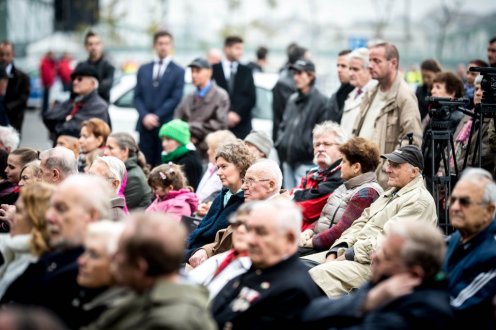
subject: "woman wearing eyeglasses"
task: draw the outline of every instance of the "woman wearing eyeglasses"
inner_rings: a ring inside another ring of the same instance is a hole
[[[306,229],[301,235],[300,244],[300,255],[306,255],[315,253],[329,249],[331,246],[341,235],[362,213],[364,209],[368,207],[379,197],[383,190],[377,181],[375,171],[380,161],[378,147],[374,142],[360,137],[354,137],[338,148],[342,155],[341,172],[341,177],[344,183],[336,189],[328,199],[323,209],[320,217],[313,228]]]
[[[223,187],[221,192],[214,200],[205,218],[201,221],[199,225],[188,237],[185,258],[193,267],[205,260],[207,256],[196,254],[197,250],[206,244],[213,242],[218,231],[227,227],[229,223],[228,219],[230,215],[237,210],[244,201],[244,194],[241,188],[243,179],[248,169],[254,161],[254,157],[250,151],[242,141],[239,140],[233,143],[228,143],[218,148],[216,155],[216,162],[218,170],[218,175],[221,181]]]

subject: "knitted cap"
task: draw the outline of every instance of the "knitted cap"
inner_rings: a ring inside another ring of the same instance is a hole
[[[273,142],[271,138],[264,132],[262,131],[253,130],[245,137],[244,141],[249,143],[253,145],[268,157],[270,153],[273,146]]]
[[[189,124],[179,119],[175,119],[165,124],[160,128],[159,135],[160,138],[167,137],[175,140],[182,145],[186,145],[190,142],[190,137]]]

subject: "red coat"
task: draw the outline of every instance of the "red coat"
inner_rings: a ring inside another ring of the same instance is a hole
[[[326,203],[328,198],[343,182],[341,178],[340,166],[341,160],[339,159],[327,169],[323,171],[319,171],[318,168],[313,169],[308,172],[305,178],[302,179],[299,185],[292,193],[294,197],[293,199],[302,210],[303,218],[302,231],[309,228],[313,228],[315,221],[319,218],[323,208]]]
[[[45,88],[49,88],[50,87],[54,84],[57,72],[56,71],[56,63],[54,59],[45,56],[45,57],[42,58],[40,65],[40,75],[42,84]]]
[[[63,84],[70,84],[71,82],[71,74],[73,70],[70,64],[70,60],[68,59],[61,59],[58,64],[58,74]]]

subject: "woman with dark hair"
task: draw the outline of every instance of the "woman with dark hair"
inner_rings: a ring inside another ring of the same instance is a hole
[[[127,178],[123,179],[122,187],[121,191],[126,200],[127,207],[131,210],[138,208],[146,208],[152,203],[152,192],[147,182],[147,177],[150,171],[150,167],[146,162],[144,155],[140,150],[134,138],[128,133],[122,132],[113,133],[108,137],[104,154],[107,156],[113,156],[118,158],[124,162],[127,170]]]
[[[199,248],[206,244],[214,241],[217,231],[226,228],[229,224],[228,219],[230,215],[237,210],[240,205],[244,202],[244,194],[241,188],[243,179],[248,169],[254,161],[254,156],[246,146],[243,141],[239,140],[233,143],[228,143],[218,148],[216,155],[217,171],[223,187],[220,194],[214,200],[207,214],[196,229],[189,235],[185,257],[185,262],[187,262],[192,254]]]
[[[320,217],[315,223],[314,227],[303,232],[300,241],[300,254],[306,255],[329,249],[332,245],[341,235],[362,213],[364,209],[368,207],[379,197],[383,190],[377,181],[375,172],[380,160],[378,147],[375,143],[366,139],[359,137],[354,137],[338,148],[342,155],[341,170],[341,177],[344,183],[336,189],[327,201],[323,209]]]
[[[27,164],[37,159],[38,159],[38,151],[30,148],[20,148],[12,151],[8,156],[7,161],[7,165],[5,171],[6,178],[11,184],[10,186],[5,188],[0,191],[0,204],[6,204],[13,205],[16,201],[18,197],[19,193],[19,188],[18,184],[20,180],[20,174],[23,167]]]

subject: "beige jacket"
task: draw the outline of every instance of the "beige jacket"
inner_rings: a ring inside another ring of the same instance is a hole
[[[365,209],[360,218],[354,221],[351,227],[344,232],[341,236],[334,244],[331,250],[341,244],[346,243],[347,247],[353,247],[355,256],[354,261],[364,264],[371,264],[370,254],[375,248],[377,239],[384,233],[389,225],[406,220],[413,220],[421,222],[426,222],[435,225],[437,221],[436,209],[433,198],[426,188],[421,174],[420,174],[404,187],[399,190],[396,188],[392,188],[379,197],[369,208]]]
[[[407,133],[413,133],[414,138],[413,143],[420,147],[422,142],[422,132],[420,114],[416,97],[407,84],[403,80],[401,75],[397,74],[396,78],[386,96],[387,101],[385,107],[381,109],[375,121],[375,129],[374,136],[372,140],[377,143],[381,154],[386,153],[390,153],[402,145],[408,144],[408,140],[403,140]],[[379,85],[367,91],[362,101],[360,112],[355,121],[353,129],[353,135],[358,137],[367,113],[378,90]],[[377,177],[379,182],[384,189],[388,189],[387,182],[387,175],[385,171],[385,161],[382,160],[377,171]]]

